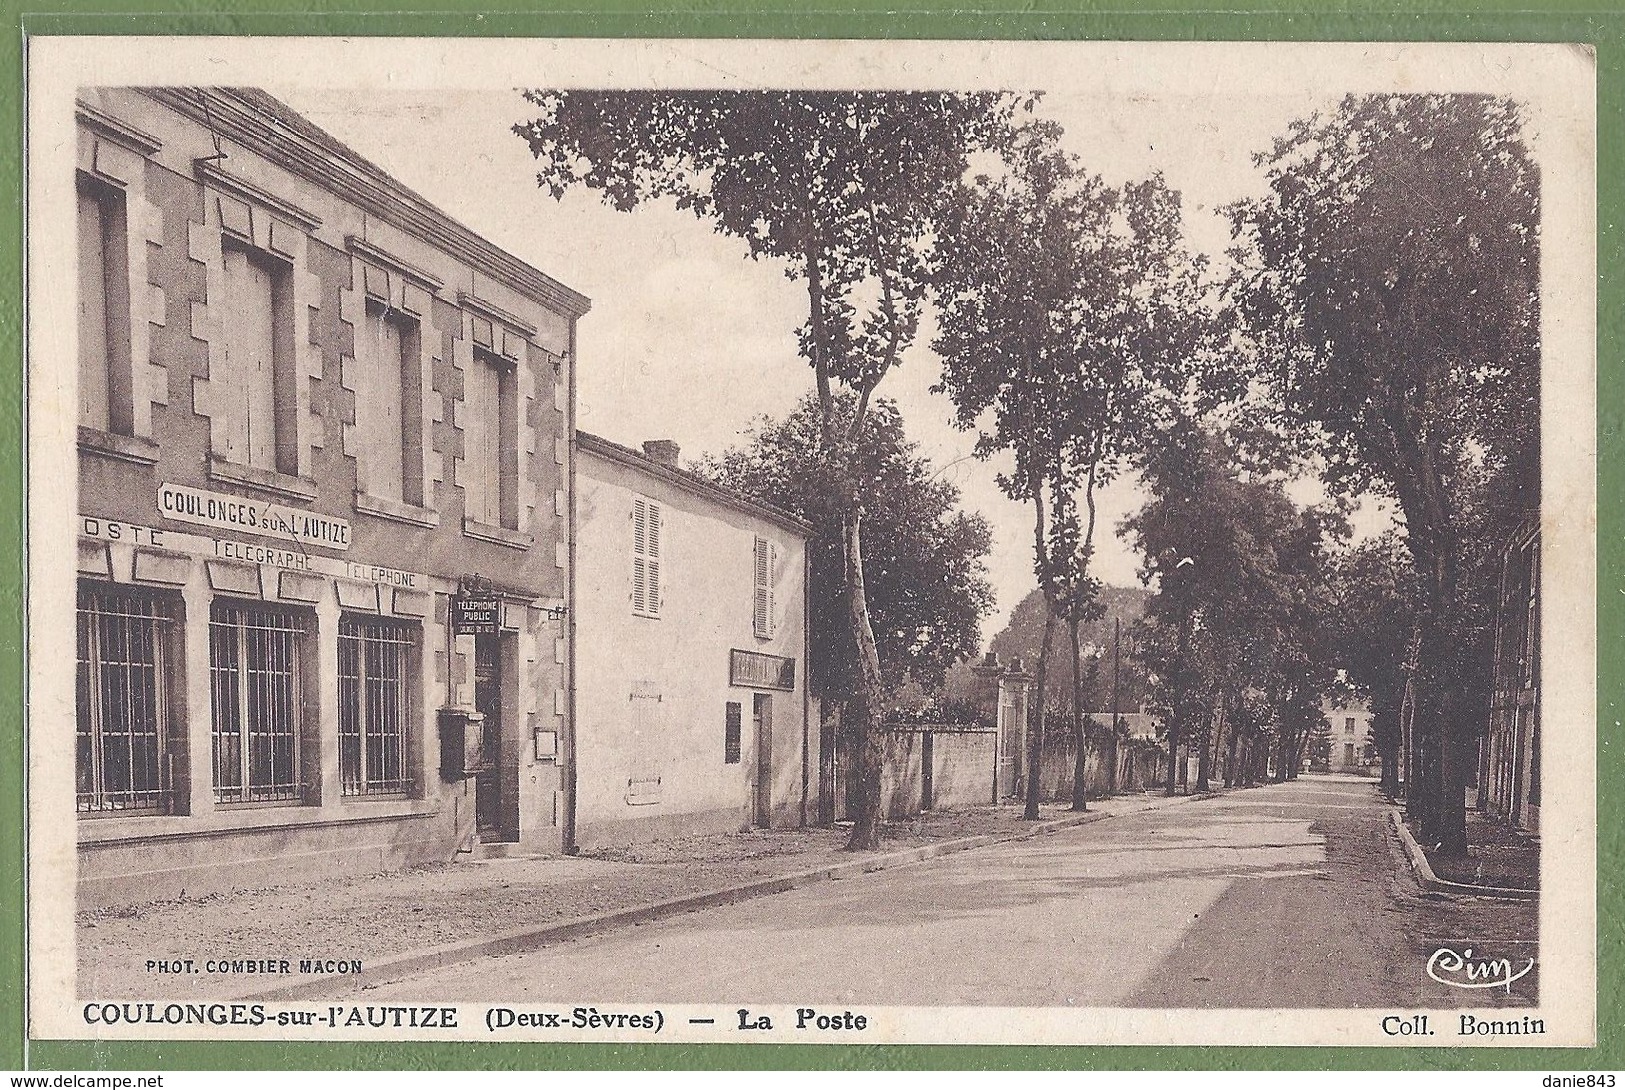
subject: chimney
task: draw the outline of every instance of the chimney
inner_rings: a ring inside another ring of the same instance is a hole
[[[670,439],[645,440],[642,445],[644,456],[653,461],[672,468],[678,468],[680,449],[678,443]]]

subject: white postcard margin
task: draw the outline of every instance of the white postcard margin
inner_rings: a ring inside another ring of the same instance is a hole
[[[27,43],[28,723],[28,981],[30,1036],[39,1039],[126,1036],[84,1024],[74,991],[75,824],[72,746],[73,644],[76,389],[73,301],[60,287],[75,282],[72,195],[75,91],[91,85],[238,85],[377,89],[557,87],[830,87],[1089,90],[1114,94],[1182,93],[1237,96],[1422,91],[1489,92],[1524,103],[1542,176],[1543,770],[1540,1006],[1515,1010],[1542,1018],[1549,1031],[1528,1045],[1587,1045],[1596,1042],[1596,873],[1595,392],[1596,350],[1595,55],[1579,44],[1209,43],[450,39],[31,37]],[[1371,1011],[1296,1010],[878,1009],[876,1031],[861,1042],[1372,1045],[1409,1042],[1382,1034]],[[319,1039],[491,1040],[478,1021],[481,1004],[467,1004],[458,1031],[323,1033]],[[262,1036],[227,1027],[149,1027],[128,1036],[236,1039]],[[577,1036],[581,1040],[649,1040],[644,1034],[618,1032]],[[274,1039],[301,1039],[299,1031],[281,1030]]]

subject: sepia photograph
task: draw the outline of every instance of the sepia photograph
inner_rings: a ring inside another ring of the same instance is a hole
[[[1588,1045],[1595,1043],[1595,56],[1577,45],[196,39],[36,38],[29,53],[29,913],[31,1033],[45,1037],[842,1043]]]

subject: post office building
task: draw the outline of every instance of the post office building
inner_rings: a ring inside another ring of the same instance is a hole
[[[453,855],[482,841],[555,851],[565,838],[568,544],[572,373],[576,325],[588,300],[459,224],[274,98],[242,89],[161,88],[84,90],[77,109],[78,358],[76,822],[82,903],[91,905],[332,874],[360,873]],[[55,725],[34,723],[35,745]]]

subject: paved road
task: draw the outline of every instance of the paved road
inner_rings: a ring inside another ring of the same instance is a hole
[[[1197,1007],[1486,1005],[1493,997],[1444,989],[1423,975],[1427,955],[1439,944],[1467,941],[1485,950],[1533,954],[1533,906],[1458,902],[1423,894],[1405,873],[1385,828],[1383,811],[1369,781],[1324,776],[1109,819],[1020,844],[1008,844],[712,909],[531,952],[469,962],[367,989],[366,998],[523,1001],[589,997],[601,1001],[932,1005]],[[1531,1003],[1536,981],[1531,973],[1505,1002]]]

